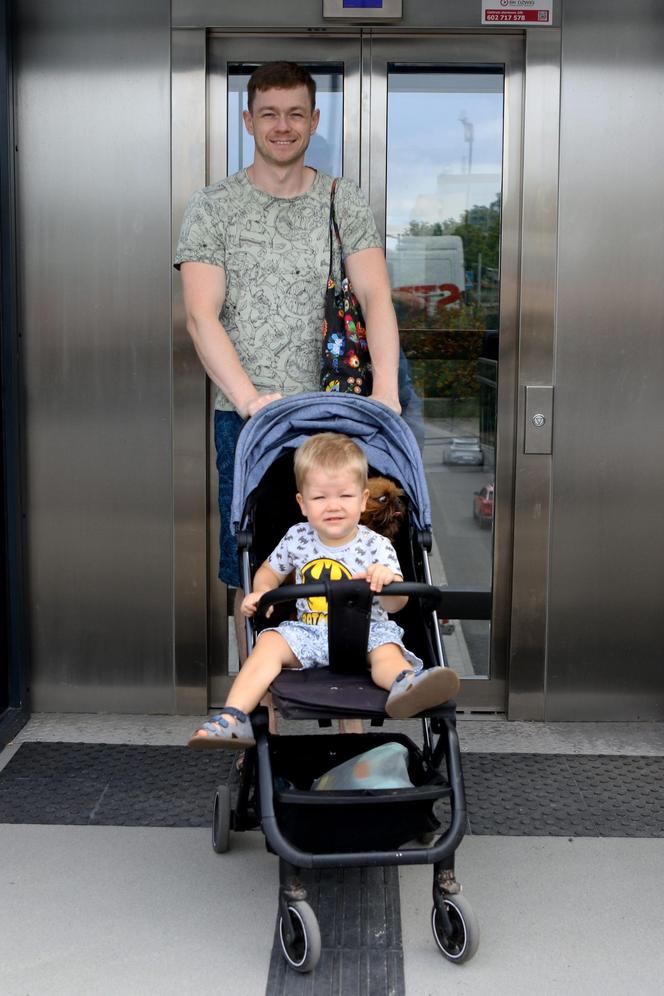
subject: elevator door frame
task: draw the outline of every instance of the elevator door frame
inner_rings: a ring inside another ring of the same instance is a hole
[[[544,709],[546,610],[549,526],[550,455],[524,454],[524,386],[552,384],[558,129],[559,31],[514,35],[482,33],[425,33],[364,28],[330,32],[323,37],[297,31],[279,32],[279,52],[294,58],[335,62],[333,43],[361,45],[362,82],[360,138],[362,172],[359,178],[374,208],[379,200],[380,168],[369,160],[371,114],[380,113],[379,86],[372,95],[371,47],[385,52],[410,40],[421,54],[440,46],[436,64],[461,61],[465,64],[503,64],[505,45],[519,46],[523,54],[506,71],[506,86],[524,89],[519,114],[505,117],[505,163],[511,157],[503,177],[503,221],[501,281],[501,334],[504,305],[515,330],[501,336],[497,477],[496,544],[494,563],[493,671],[498,677],[466,679],[459,705],[469,711],[508,711],[510,718],[542,718]],[[184,331],[181,291],[176,277],[173,298],[174,383],[175,603],[174,607],[176,696],[183,712],[207,706],[207,591],[210,587],[211,617],[215,614],[213,554],[217,540],[207,543],[209,508],[199,482],[212,472],[205,447],[209,432],[206,383]],[[175,243],[185,202],[194,189],[221,177],[219,136],[208,144],[210,109],[221,94],[211,95],[208,61],[208,31],[202,29],[173,32],[173,237]],[[252,44],[267,38],[273,49],[276,32],[222,32],[235,52],[239,43],[248,54],[234,61],[251,61]],[[344,141],[344,171],[353,176],[349,145]],[[318,42],[329,45],[330,59],[322,59]]]

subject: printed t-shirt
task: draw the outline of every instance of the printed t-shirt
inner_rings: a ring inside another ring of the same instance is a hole
[[[329,267],[329,203],[332,178],[318,171],[310,190],[293,198],[275,197],[256,188],[243,169],[223,181],[194,192],[186,208],[175,258],[176,268],[184,261],[206,262],[223,268],[226,276],[226,295],[220,318],[248,376],[260,393],[280,392],[285,396],[319,389],[322,328],[326,283]],[[382,247],[373,216],[359,189],[352,181],[340,179],[335,197],[335,207],[345,256],[367,248]],[[218,390],[214,408],[224,411],[233,411],[233,404]],[[335,256],[335,274],[339,261]]]
[[[401,576],[401,571],[396,553],[390,541],[367,527],[359,525],[355,538],[343,547],[330,547],[323,544],[312,526],[306,521],[291,527],[267,559],[269,565],[278,575],[285,576],[294,570],[296,574],[296,583],[317,582],[324,580],[347,580],[373,563],[381,563]],[[307,599],[299,599],[296,604],[298,621],[314,625],[326,624],[327,620],[327,601],[323,596]],[[376,598],[372,608],[372,620],[388,620],[388,615]]]

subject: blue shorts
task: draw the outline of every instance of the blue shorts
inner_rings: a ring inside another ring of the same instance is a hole
[[[307,669],[328,666],[328,632],[326,624],[313,625],[297,621],[285,621],[278,626],[264,629],[261,633],[274,631],[279,633],[287,643],[303,669]],[[418,672],[424,667],[422,661],[404,647],[402,640],[403,631],[393,620],[376,620],[371,622],[368,645],[368,653],[385,644],[394,643],[400,647],[406,661]]]
[[[237,548],[234,536],[230,530],[230,515],[232,499],[235,450],[240,432],[245,422],[235,411],[214,411],[214,433],[216,453],[216,463],[219,479],[219,489],[218,496],[220,520],[220,556],[218,576],[223,582],[232,587],[241,588]]]

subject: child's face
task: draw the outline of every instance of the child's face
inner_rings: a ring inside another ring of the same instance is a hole
[[[361,487],[356,474],[350,470],[342,470],[331,472],[320,469],[312,469],[307,475],[302,490],[296,497],[302,511],[325,545],[332,546],[342,546],[354,538],[360,517],[365,508],[369,492]]]

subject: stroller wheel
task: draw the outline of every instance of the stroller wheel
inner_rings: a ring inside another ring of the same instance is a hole
[[[231,809],[230,790],[229,786],[224,784],[217,787],[215,795],[212,822],[212,848],[217,853],[224,853],[228,851],[230,844]]]
[[[289,942],[287,939],[283,916],[279,919],[279,934],[282,951],[287,962],[294,970],[303,973],[313,970],[318,962],[321,954],[321,938],[319,925],[314,912],[309,904],[304,901],[292,901],[288,905],[292,938]]]
[[[462,895],[444,896],[443,902],[451,924],[451,932],[445,933],[439,911],[434,904],[432,912],[432,928],[435,940],[443,956],[453,962],[459,963],[470,960],[476,952],[479,944],[479,924],[471,906]]]

